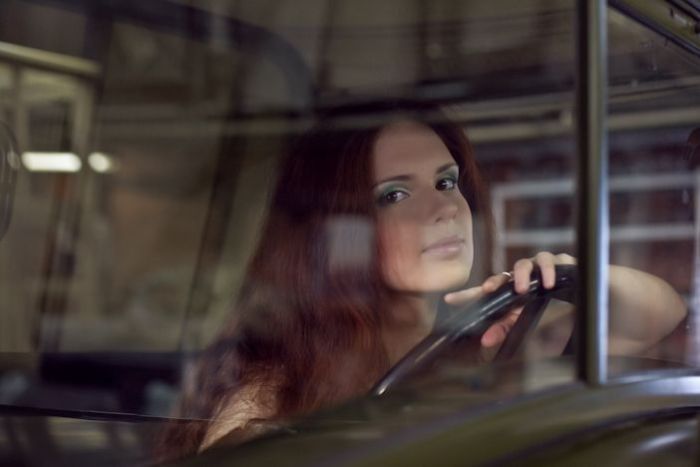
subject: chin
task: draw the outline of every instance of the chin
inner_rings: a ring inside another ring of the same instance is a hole
[[[470,277],[471,271],[471,262],[463,261],[456,261],[449,263],[423,265],[421,266],[412,265],[412,267],[407,265],[401,269],[397,268],[392,274],[388,274],[384,276],[387,285],[394,290],[415,293],[424,293],[428,294],[439,293],[456,290],[465,287]],[[397,273],[400,269],[403,273]],[[408,274],[404,273],[406,270]]]
[[[441,271],[432,271],[428,274],[424,283],[427,286],[425,292],[443,292],[458,289],[465,287],[470,277],[470,268],[461,267],[447,268]]]

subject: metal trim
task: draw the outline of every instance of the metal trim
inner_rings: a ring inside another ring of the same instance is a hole
[[[84,59],[17,45],[5,42],[0,42],[0,60],[5,60],[13,62],[18,62],[29,66],[93,78],[99,76],[101,72],[99,65],[92,61]]]
[[[696,56],[700,56],[700,33],[696,19],[688,15],[673,2],[654,2],[647,0],[609,0],[610,6],[629,17],[648,27],[668,40]],[[684,3],[685,8],[695,8],[687,3]]]
[[[608,182],[607,115],[607,4],[605,0],[578,0],[576,20],[577,81],[576,90],[577,196],[577,252],[579,268],[579,293],[577,299],[576,328],[578,334],[575,338],[577,345],[577,371],[579,379],[593,386],[605,384],[607,378],[608,293],[607,286],[608,278],[607,265],[609,261]]]

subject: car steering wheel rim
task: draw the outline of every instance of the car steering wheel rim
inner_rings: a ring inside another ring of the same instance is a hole
[[[577,282],[576,265],[557,265],[555,286],[548,290],[542,286],[540,272],[536,268],[532,273],[528,291],[522,295],[514,291],[514,283],[512,279],[493,292],[485,296],[461,310],[457,311],[438,328],[417,344],[378,381],[369,393],[375,395],[383,395],[400,382],[429,364],[458,341],[464,338],[480,336],[488,327],[515,307],[525,305],[524,309],[496,356],[496,361],[511,358],[515,351],[520,348],[529,331],[534,328],[549,300],[553,297],[573,303],[573,293]]]

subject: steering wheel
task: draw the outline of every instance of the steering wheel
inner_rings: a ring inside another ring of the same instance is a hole
[[[369,393],[375,395],[382,395],[410,375],[427,366],[457,342],[466,338],[481,336],[489,326],[498,320],[515,307],[524,305],[523,311],[496,355],[495,361],[502,361],[514,356],[527,336],[536,326],[550,299],[555,298],[573,303],[573,297],[577,280],[576,265],[557,265],[555,286],[546,290],[541,284],[541,278],[539,268],[533,271],[528,291],[524,294],[516,293],[512,279],[494,291],[455,313],[429,335],[411,349],[403,358],[386,373]]]

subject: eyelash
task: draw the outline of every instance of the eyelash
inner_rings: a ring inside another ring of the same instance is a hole
[[[380,195],[377,201],[380,206],[385,206],[398,203],[410,196],[406,190],[398,188],[389,188]],[[434,187],[440,191],[450,191],[457,188],[457,177],[453,175],[448,175],[438,180]],[[399,199],[390,199],[390,196],[400,194],[404,196]],[[439,188],[442,183],[446,182],[450,183],[447,187]]]
[[[455,189],[457,186],[457,181],[458,183],[457,177],[453,176],[454,175],[451,175],[444,177],[437,181],[436,188],[441,191],[447,191]],[[449,187],[441,190],[439,187],[440,183],[447,181],[450,183]]]
[[[390,188],[383,192],[378,198],[378,202],[379,206],[386,206],[392,204],[396,204],[409,196],[406,190],[394,188]],[[405,196],[400,199],[396,200],[392,200],[388,197],[395,194],[401,194]]]

